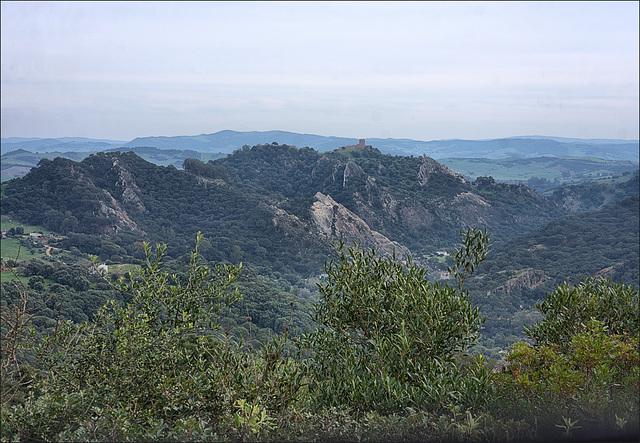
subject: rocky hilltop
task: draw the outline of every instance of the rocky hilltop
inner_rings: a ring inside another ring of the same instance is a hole
[[[341,239],[367,247],[374,246],[382,252],[417,258],[434,250],[456,246],[459,230],[471,226],[488,227],[494,239],[509,239],[563,215],[558,206],[524,186],[498,184],[489,179],[473,183],[429,157],[407,157],[384,155],[374,148],[344,149],[321,153],[312,149],[273,144],[242,148],[228,157],[205,163],[191,158],[184,170],[153,165],[131,152],[98,153],[78,162],[67,159],[43,160],[26,176],[6,183],[3,211],[29,223],[47,225],[50,210],[69,212],[79,221],[74,232],[106,235],[126,249],[137,240],[163,241],[176,246],[176,254],[187,250],[197,231],[202,231],[210,247],[205,247],[209,259],[248,262],[286,272],[304,272],[319,268],[330,255],[332,242]]]
[[[473,183],[428,156],[410,157],[383,155],[376,148],[342,149],[320,154],[313,149],[271,144],[238,150],[228,157],[211,163],[224,167],[231,180],[238,184],[260,187],[280,199],[307,202],[304,207],[296,206],[298,216],[305,218],[317,193],[328,196],[361,219],[371,229],[419,254],[427,247],[444,247],[456,243],[460,228],[481,225],[488,227],[496,239],[508,238],[528,231],[565,214],[557,205],[523,185],[506,185],[489,180]]]

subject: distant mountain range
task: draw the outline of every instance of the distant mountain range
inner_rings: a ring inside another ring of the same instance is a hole
[[[487,140],[443,140],[425,141],[406,139],[392,139],[366,138],[366,144],[375,147],[385,154],[408,156],[425,154],[435,159],[452,158],[485,158],[490,159],[550,157],[590,157],[608,160],[619,160],[638,161],[640,144],[639,140],[586,139],[534,136],[524,136]],[[160,149],[191,150],[203,153],[231,153],[244,145],[253,146],[259,144],[277,143],[301,147],[309,147],[321,152],[330,151],[343,146],[355,145],[359,142],[357,138],[336,137],[278,131],[259,131],[241,132],[226,130],[210,134],[203,134],[194,136],[154,137],[140,137],[128,142],[122,141],[73,137],[39,139],[14,137],[1,139],[1,154],[21,149],[31,152],[95,152],[121,147],[154,147]]]

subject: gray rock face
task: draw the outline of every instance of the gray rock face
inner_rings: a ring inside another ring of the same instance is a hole
[[[496,288],[492,291],[494,294],[503,293],[509,295],[515,291],[519,291],[526,287],[530,288],[534,288],[546,281],[549,277],[545,275],[543,271],[531,269],[523,270],[520,275],[510,279],[501,286]]]
[[[105,227],[105,231],[108,233],[115,233],[121,230],[138,231],[144,233],[138,229],[137,225],[122,208],[112,195],[107,190],[103,189],[106,199],[106,201],[102,200],[99,201],[100,207],[97,215],[106,218],[115,218],[116,222],[109,226]]]
[[[118,174],[118,179],[116,186],[122,189],[122,198],[124,202],[129,202],[133,203],[142,211],[147,212],[147,211],[139,196],[140,190],[130,173],[127,169],[122,166],[117,158],[113,158],[112,169]]]
[[[350,161],[346,164],[343,176],[343,187],[347,185],[347,182],[350,177],[356,177],[365,174],[363,170],[357,163]]]
[[[429,181],[431,175],[435,173],[437,174],[441,174],[443,173],[451,175],[457,178],[462,182],[466,181],[462,175],[451,170],[446,166],[438,162],[432,158],[425,155],[423,155],[422,162],[419,169],[418,176],[418,181],[421,186],[425,186]]]
[[[390,240],[385,236],[371,229],[365,221],[329,196],[319,192],[315,194],[316,201],[311,205],[311,218],[312,222],[322,236],[328,240],[336,240],[341,239],[347,242],[356,242],[365,247],[375,247],[384,255],[390,255],[395,251],[397,258],[404,258],[411,254],[407,248]]]

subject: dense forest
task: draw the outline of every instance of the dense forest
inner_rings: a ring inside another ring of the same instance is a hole
[[[628,176],[628,180],[610,184],[577,185],[559,190],[546,199],[522,185],[502,184],[487,176],[470,182],[432,159],[383,155],[372,147],[324,152],[275,144],[246,146],[227,157],[207,162],[187,158],[183,170],[153,165],[131,152],[114,152],[95,154],[78,163],[64,158],[42,159],[39,167],[21,179],[13,180],[3,185],[2,214],[63,234],[47,242],[52,247],[81,254],[96,254],[104,264],[131,263],[139,265],[144,258],[143,241],[168,243],[167,257],[178,261],[188,252],[196,231],[204,232],[199,251],[210,262],[240,263],[283,293],[293,294],[297,288],[308,300],[316,294],[314,279],[323,273],[323,263],[332,257],[330,243],[345,235],[347,241],[365,242],[377,235],[387,236],[392,247],[406,246],[414,261],[427,268],[431,278],[441,278],[449,260],[434,253],[456,247],[459,228],[475,225],[489,228],[493,248],[477,277],[469,282],[473,300],[482,306],[488,320],[484,327],[484,354],[494,358],[515,340],[522,338],[521,325],[536,320],[533,304],[562,281],[577,282],[581,276],[608,275],[616,281],[637,284],[637,214],[619,205],[607,206],[638,193],[638,173]],[[343,232],[323,235],[317,220],[317,192],[330,196],[345,212]],[[361,235],[349,220],[360,217],[373,234]],[[603,211],[566,219],[569,213]]]
[[[133,153],[104,153],[93,155],[78,163],[67,159],[41,160],[38,167],[25,177],[6,183],[2,203],[4,213],[33,224],[54,227],[68,210],[71,215],[62,233],[110,234],[109,240],[125,250],[114,258],[120,261],[134,256],[133,245],[139,240],[164,241],[172,245],[169,255],[175,258],[185,253],[195,232],[201,230],[212,247],[202,254],[209,260],[252,263],[262,271],[286,274],[319,273],[328,254],[326,241],[318,239],[309,220],[311,206],[317,192],[327,195],[366,222],[371,229],[407,246],[416,257],[455,245],[459,227],[483,224],[490,229],[495,240],[506,239],[526,232],[564,214],[556,205],[523,186],[498,184],[491,180],[471,183],[431,159],[387,156],[374,149],[320,154],[313,150],[279,145],[260,145],[236,151],[228,157],[197,166],[196,159],[184,163],[191,175],[172,167],[159,167],[145,161]],[[279,223],[273,219],[294,218],[295,223]],[[97,253],[85,246],[83,252]]]
[[[470,181],[432,159],[384,155],[372,147],[324,152],[275,144],[244,147],[225,158],[208,161],[186,159],[181,169],[153,165],[131,152],[98,153],[78,162],[62,158],[44,159],[28,175],[2,185],[3,228],[11,220],[3,246],[2,310],[12,315],[3,316],[3,355],[3,438],[59,440],[222,440],[367,439],[486,440],[580,438],[599,432],[625,438],[638,430],[638,173],[611,182],[570,186],[543,197],[525,186],[500,183],[489,176]],[[510,349],[505,372],[491,373],[491,368]],[[46,235],[32,238],[20,224],[39,226]],[[561,306],[568,297],[576,311],[565,319]],[[596,359],[586,360],[584,348],[603,350]],[[108,274],[100,275],[99,264],[110,267]]]

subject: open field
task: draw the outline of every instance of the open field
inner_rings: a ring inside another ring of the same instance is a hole
[[[1,230],[10,230],[11,228],[24,227],[24,234],[28,234],[34,232],[40,232],[44,234],[49,234],[53,231],[48,230],[41,226],[30,225],[26,225],[16,221],[10,219],[6,216],[2,216],[0,219]]]
[[[557,179],[560,184],[570,184],[584,181],[588,179],[618,175],[628,171],[632,172],[638,169],[638,163],[630,161],[606,160],[590,158],[541,157],[536,158],[483,159],[479,158],[446,158],[438,161],[469,179],[474,180],[480,176],[492,176],[496,181],[513,182],[525,182],[533,177],[553,181]]]
[[[0,271],[0,281],[4,283],[5,282],[10,282],[15,280],[16,276],[10,271]],[[28,282],[29,278],[24,276],[19,276],[19,278],[22,282],[26,284]]]
[[[28,248],[20,246],[20,240],[16,238],[1,239],[1,255],[3,259],[14,259],[18,256],[18,261],[30,260],[34,258],[43,259],[46,255],[46,248],[43,247],[44,245],[33,248]]]

